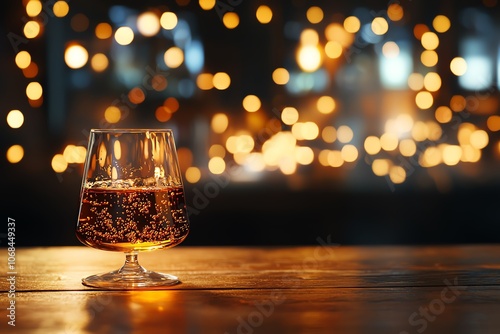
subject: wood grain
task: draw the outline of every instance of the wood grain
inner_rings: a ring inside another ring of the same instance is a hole
[[[16,254],[16,328],[7,325],[6,308],[9,304],[6,260],[1,260],[0,299],[1,308],[0,333],[292,333],[500,333],[500,245],[437,246],[355,246],[317,246],[300,247],[181,247],[141,254],[138,259],[145,268],[179,275],[182,284],[162,290],[120,291],[103,291],[82,286],[81,277],[115,269],[124,262],[123,254],[100,251],[84,247],[54,247],[17,249]]]
[[[443,309],[435,308],[438,313],[430,314],[432,321],[422,322],[425,318],[417,314],[421,307],[429,308],[433,301],[440,298],[442,288],[438,287],[414,288],[385,288],[301,289],[297,291],[288,289],[218,290],[171,290],[128,292],[106,291],[50,292],[20,292],[17,297],[17,326],[11,333],[208,333],[397,333],[403,332],[416,333],[425,326],[425,333],[498,333],[500,322],[498,315],[500,300],[500,288],[476,287],[464,289],[454,302],[445,305]],[[3,334],[7,326],[4,319],[0,325]],[[413,322],[408,319],[416,312]]]
[[[385,287],[444,286],[443,279],[457,277],[461,285],[500,285],[500,246],[484,245],[480,246],[418,247],[334,247],[253,247],[181,247],[140,254],[139,261],[146,269],[170,273],[178,276],[183,283],[172,289],[268,288],[289,287]],[[89,290],[81,284],[81,277],[117,269],[123,264],[124,254],[101,251],[85,247],[50,247],[46,248],[30,248],[18,250],[16,255],[17,291],[72,290]],[[5,279],[6,261],[0,263],[0,291],[6,291],[8,284]]]

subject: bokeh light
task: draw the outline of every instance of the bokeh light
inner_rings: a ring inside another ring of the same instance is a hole
[[[325,53],[328,57],[332,59],[336,59],[340,57],[342,55],[343,49],[342,45],[339,42],[335,41],[328,41],[325,46]]]
[[[453,74],[457,76],[461,76],[465,74],[467,70],[467,64],[464,58],[460,57],[454,57],[450,63],[450,69]]]
[[[174,113],[179,110],[180,106],[180,104],[178,100],[174,97],[169,97],[164,101],[163,105],[169,109],[171,113]]]
[[[67,2],[65,1],[56,1],[53,6],[53,12],[55,16],[61,18],[61,17],[65,17],[69,12],[69,6]]]
[[[452,117],[452,113],[451,109],[446,106],[439,106],[435,111],[435,119],[440,123],[447,123],[451,121]]]
[[[387,15],[391,21],[399,21],[403,18],[404,14],[404,12],[403,8],[400,4],[396,3],[393,3],[389,5],[387,11]]]
[[[459,112],[464,110],[466,106],[467,102],[464,96],[460,95],[453,95],[450,100],[450,106],[451,110],[456,111],[454,112]]]
[[[155,117],[158,121],[163,123],[168,121],[171,119],[172,115],[172,114],[168,107],[161,105],[163,106],[158,106],[155,111]]]
[[[427,127],[427,138],[432,141],[436,141],[440,139],[442,134],[442,129],[439,124],[431,120],[425,123]]]
[[[179,147],[177,150],[178,159],[179,161],[179,165],[182,171],[186,171],[189,167],[193,166],[193,153],[191,149],[187,147]]]
[[[42,10],[42,3],[38,0],[30,0],[26,5],[26,12],[28,16],[33,17],[39,15]]]
[[[319,36],[316,30],[309,28],[303,30],[300,35],[300,43],[304,45],[317,45],[319,42]]]
[[[260,109],[261,107],[261,101],[257,96],[253,95],[248,95],[243,99],[242,104],[244,109],[249,112],[254,112]]]
[[[143,102],[144,102],[146,96],[144,90],[139,87],[133,87],[129,92],[127,96],[130,101],[131,102],[135,104],[139,104]]]
[[[27,78],[33,78],[37,76],[38,74],[38,67],[36,63],[32,61],[31,61],[28,67],[24,69],[23,70],[23,75]]]
[[[125,26],[121,27],[119,27],[116,31],[114,36],[117,43],[121,45],[128,45],[132,42],[134,38],[134,34],[133,30],[129,27]]]
[[[412,129],[412,138],[416,141],[421,142],[427,139],[428,135],[428,129],[427,125],[424,122],[420,121],[416,121]]]
[[[265,5],[260,5],[257,9],[256,13],[256,17],[258,21],[262,24],[266,24],[270,22],[271,22],[273,14],[273,13],[270,7]]]
[[[349,144],[344,146],[343,146],[341,150],[341,155],[342,159],[346,162],[353,162],[357,160],[359,154],[357,148],[353,145]]]
[[[191,166],[193,167],[187,167],[185,174],[186,181],[190,183],[197,183],[201,178],[201,172],[199,168]]]
[[[70,144],[68,145],[67,145],[63,151],[63,156],[65,160],[68,164],[75,163],[82,163],[85,161],[86,153],[86,148],[83,146],[78,146]],[[120,142],[117,142],[119,141],[115,142],[115,146]],[[119,155],[115,158],[119,159]],[[121,152],[117,150],[116,150],[115,152]],[[116,146],[120,147],[119,145]]]
[[[399,166],[391,166],[389,172],[389,177],[391,181],[395,184],[400,184],[404,182],[406,178],[406,172],[403,167]]]
[[[298,64],[303,71],[310,72],[314,72],[320,67],[322,60],[321,54],[319,50],[316,46],[310,45],[307,45],[300,47],[297,56],[297,60]]]
[[[274,82],[279,85],[284,85],[288,83],[290,78],[290,75],[288,71],[284,68],[278,68],[273,71],[272,76]]]
[[[225,132],[228,127],[229,123],[229,120],[226,114],[222,113],[217,113],[212,117],[211,126],[212,130],[216,133],[220,134],[224,132]]]
[[[208,165],[209,171],[213,174],[221,174],[225,171],[226,165],[224,159],[223,159],[220,157],[214,157],[210,159]]]
[[[227,29],[233,29],[235,28],[239,25],[240,21],[240,19],[237,13],[233,12],[226,12],[223,17],[223,23]]]
[[[489,116],[487,120],[487,126],[489,130],[495,132],[500,131],[500,116],[496,115],[491,115],[493,116]]]
[[[160,27],[160,22],[158,16],[153,12],[144,12],[139,15],[137,19],[137,28],[140,33],[144,36],[148,37],[156,35],[160,31],[161,25]]]
[[[199,0],[199,4],[202,9],[205,10],[210,10],[214,8],[216,3],[216,0]]]
[[[104,113],[104,117],[107,122],[113,124],[119,122],[119,121],[121,118],[121,111],[118,107],[114,106],[111,106],[107,107]]]
[[[335,150],[330,150],[332,151],[328,151],[327,160],[329,166],[336,168],[341,167],[344,163],[344,159],[343,159],[341,151]]]
[[[392,41],[389,41],[383,44],[382,51],[383,55],[388,58],[394,58],[398,56],[400,52],[399,46],[396,43]]]
[[[58,154],[54,155],[51,161],[51,166],[56,173],[62,173],[68,168],[68,164],[63,155],[64,154]]]
[[[438,165],[443,162],[442,161],[442,154],[440,149],[436,147],[431,146],[431,147],[426,148],[422,155],[420,157],[419,162],[422,167],[433,167]]]
[[[33,21],[28,21],[25,25],[23,31],[26,38],[31,39],[35,38],[39,35],[41,31],[41,27],[39,23],[37,21],[31,20]]]
[[[417,94],[415,98],[416,105],[421,109],[426,110],[424,109],[428,109],[433,106],[434,100],[434,99],[431,93],[426,91],[422,91],[418,93]]]
[[[7,150],[6,155],[7,161],[13,164],[18,163],[23,159],[24,155],[24,150],[22,146],[17,144],[10,146]]]
[[[164,54],[164,61],[167,66],[172,69],[177,68],[184,62],[184,53],[181,48],[174,46],[168,49]]]
[[[425,50],[421,53],[421,57],[420,58],[423,65],[427,67],[431,67],[436,66],[436,65],[438,62],[438,53],[433,50]]]
[[[442,159],[443,163],[449,166],[453,166],[458,164],[460,162],[462,154],[462,149],[460,146],[456,145],[450,145],[444,144],[442,147]]]
[[[489,137],[487,132],[483,130],[474,130],[470,135],[469,141],[471,146],[477,149],[482,149],[484,148],[488,145],[489,141]]]
[[[299,117],[299,113],[296,108],[292,107],[286,107],[282,110],[281,119],[285,125],[292,125],[296,123],[298,121]]]
[[[76,44],[70,44],[66,49],[64,54],[64,58],[67,66],[73,69],[77,69],[83,67],[87,63],[89,55],[87,50],[82,45]]]
[[[167,78],[160,74],[157,74],[156,76],[155,74],[151,80],[151,85],[154,90],[159,92],[167,88],[168,84]]]
[[[372,169],[373,173],[377,176],[385,176],[389,174],[389,169],[390,171],[391,164],[390,160],[386,159],[375,159],[372,164]]]
[[[371,28],[374,34],[379,35],[383,35],[387,32],[389,27],[386,19],[382,17],[375,17],[371,23]]]
[[[171,30],[175,28],[176,27],[178,23],[178,19],[176,14],[172,12],[165,12],[161,15],[160,19],[160,23],[163,29],[167,30]]]
[[[107,39],[111,37],[112,35],[112,28],[110,24],[104,22],[96,25],[95,32],[96,37],[100,39]]]
[[[451,23],[449,18],[444,15],[437,15],[433,20],[432,24],[435,30],[440,33],[443,33],[449,30],[451,26]]]
[[[378,137],[372,135],[367,137],[366,138],[364,142],[364,148],[367,153],[371,155],[374,155],[379,153],[381,149],[381,145],[380,140]]]
[[[300,146],[302,147],[296,147],[295,150],[295,156],[296,162],[302,165],[310,165],[314,160],[314,154],[313,150],[309,147],[305,146]]]
[[[26,69],[31,63],[31,55],[26,51],[21,51],[16,55],[15,60],[15,62],[17,66],[21,69]]]
[[[292,127],[292,133],[294,137],[298,140],[313,140],[317,138],[319,134],[319,129],[316,123],[312,122],[296,122]]]
[[[330,96],[322,96],[318,98],[316,105],[319,112],[323,114],[328,114],[332,113],[335,109],[336,107],[336,103],[334,99]]]
[[[439,45],[439,39],[437,35],[433,32],[426,32],[422,35],[421,42],[422,46],[427,50],[435,50]]]
[[[347,17],[346,17],[343,23],[343,26],[346,31],[350,33],[354,33],[358,32],[361,26],[360,20],[355,16],[349,16]]]
[[[438,91],[441,87],[441,77],[435,72],[429,72],[425,75],[424,80],[424,88],[429,91],[432,92]]]
[[[40,83],[38,82],[30,82],[27,86],[26,90],[26,94],[29,99],[32,100],[37,100],[41,98],[43,93],[43,89]]]
[[[416,91],[420,91],[424,86],[424,77],[422,74],[418,73],[413,73],[409,75],[408,80],[408,85],[411,90]]]
[[[414,26],[413,33],[414,35],[417,40],[421,40],[424,33],[428,32],[430,31],[428,27],[424,24],[419,23],[421,24],[417,24]]]
[[[398,143],[399,143],[397,135],[393,133],[384,133],[380,138],[380,145],[383,150],[388,151],[388,152],[393,151],[398,147]]]
[[[213,82],[213,75],[209,73],[200,73],[197,77],[196,82],[197,86],[202,90],[209,90],[213,88],[214,87]]]
[[[306,11],[306,15],[307,19],[310,23],[315,24],[319,23],[323,20],[324,16],[323,10],[320,7],[316,6],[312,6]]]
[[[214,74],[213,79],[213,86],[218,90],[223,90],[228,89],[231,83],[231,79],[229,75],[227,73],[223,72],[218,72]]]
[[[23,125],[24,121],[24,117],[23,113],[19,110],[11,110],[7,115],[7,123],[10,127],[15,129],[19,128]]]
[[[102,53],[96,53],[91,59],[91,66],[93,70],[97,72],[101,72],[105,70],[108,67],[109,61],[106,55]]]
[[[345,125],[342,125],[337,128],[337,138],[339,142],[344,143],[348,143],[353,139],[354,135],[353,131],[349,126]]]
[[[337,137],[337,130],[332,126],[327,126],[322,130],[321,135],[323,140],[327,143],[332,143],[336,141]]]
[[[219,157],[224,158],[226,154],[226,150],[225,150],[224,146],[223,146],[219,144],[214,144],[213,146],[212,144],[208,152],[208,155],[210,158],[215,157]]]
[[[335,178],[342,172],[351,172],[354,166],[348,164],[366,154],[361,161],[371,168],[375,175],[385,176],[394,184],[402,183],[415,172],[404,161],[417,159],[421,167],[440,169],[490,158],[500,160],[500,142],[496,136],[500,129],[496,94],[474,95],[473,88],[465,85],[485,64],[481,44],[449,46],[461,41],[462,36],[454,36],[459,29],[481,25],[472,17],[462,17],[452,26],[454,15],[433,13],[423,20],[415,18],[409,7],[393,2],[368,15],[365,8],[355,8],[349,12],[332,13],[329,8],[315,4],[305,4],[300,15],[292,19],[283,17],[282,9],[273,4],[255,3],[249,16],[243,16],[243,7],[220,10],[217,0],[198,0],[198,11],[216,11],[225,30],[251,23],[261,31],[282,27],[286,36],[286,60],[279,54],[272,54],[260,73],[251,67],[235,72],[221,60],[214,65],[205,63],[205,43],[190,18],[167,5],[133,10],[121,5],[109,9],[109,22],[89,20],[88,14],[69,6],[67,1],[56,1],[51,9],[39,0],[22,0],[27,14],[22,25],[23,40],[42,37],[47,24],[43,16],[68,17],[62,21],[69,24],[69,32],[82,39],[85,34],[95,39],[92,43],[69,41],[64,50],[64,62],[71,69],[90,68],[68,72],[68,83],[76,88],[87,88],[101,80],[116,76],[123,88],[120,94],[130,106],[151,109],[142,116],[154,124],[169,122],[174,127],[193,116],[194,98],[204,98],[209,103],[208,118],[204,121],[211,138],[201,150],[192,148],[191,154],[208,154],[208,160],[191,161],[182,168],[188,182],[197,184],[208,171],[213,174],[224,173],[228,161],[238,164],[244,172],[280,172],[286,175],[306,173],[313,168],[300,167],[313,164],[337,168],[344,166],[341,171],[329,171]],[[15,52],[15,65],[22,70],[21,78],[29,82],[26,88],[29,106],[38,107],[53,98],[46,93],[52,88],[40,85],[49,68],[28,49]],[[348,102],[349,90],[367,87],[389,88],[383,76],[373,75],[388,71],[396,76],[401,72],[401,80],[377,101],[363,95],[355,105]],[[98,113],[109,125],[125,121],[124,107],[100,105]],[[242,76],[254,73],[273,85],[271,91],[239,84]],[[69,152],[77,146],[67,145],[63,155],[65,163],[55,154],[52,167],[58,174],[68,169],[67,164],[76,163]],[[29,114],[16,109],[6,113],[7,125],[14,130],[22,127]],[[145,78],[139,61],[143,57],[157,64],[159,72]],[[494,61],[483,76],[494,86],[498,86]],[[241,99],[242,109],[231,110],[229,106],[217,104],[217,100],[227,102]],[[461,174],[473,173],[469,163],[457,168]],[[260,179],[260,174],[241,177],[237,182]],[[251,52],[266,55],[263,43]],[[176,0],[176,5],[182,7],[192,3],[188,0]],[[137,38],[135,45],[123,49],[115,45],[129,45]],[[451,74],[461,77],[457,86]],[[368,121],[361,123],[351,112]],[[176,114],[179,109],[179,101],[183,102],[182,111]],[[405,69],[401,59],[409,59]],[[484,0],[484,6],[497,0]],[[199,66],[190,65],[196,57]],[[145,43],[154,47],[146,52]],[[225,32],[229,36],[243,31]],[[134,57],[135,48],[142,50]],[[254,42],[243,38],[242,43]],[[194,53],[196,43],[201,47]]]
[[[399,144],[399,148],[401,155],[408,157],[409,157],[413,156],[416,152],[417,148],[416,144],[413,139],[407,138],[406,139],[402,139]]]

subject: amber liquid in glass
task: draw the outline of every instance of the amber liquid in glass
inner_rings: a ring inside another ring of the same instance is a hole
[[[163,187],[117,188],[84,188],[82,196],[82,203],[76,233],[79,240],[88,246],[104,250],[129,252],[134,251],[146,251],[175,246],[184,240],[188,233],[189,229],[184,193],[182,187]]]

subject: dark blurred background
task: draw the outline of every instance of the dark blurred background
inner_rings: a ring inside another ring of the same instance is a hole
[[[8,216],[16,220],[17,246],[52,245],[79,245],[74,235],[77,218],[83,163],[90,128],[172,128],[175,133],[190,214],[191,232],[184,245],[284,245],[316,243],[318,237],[342,244],[490,243],[500,241],[499,201],[500,118],[499,107],[500,64],[499,1],[256,1],[252,0],[102,1],[59,1],[17,0],[3,4],[0,48],[1,162],[3,193],[0,238],[5,240]]]

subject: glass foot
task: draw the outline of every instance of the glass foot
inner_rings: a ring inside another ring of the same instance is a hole
[[[157,288],[179,284],[180,282],[177,277],[172,275],[148,271],[144,271],[139,275],[133,275],[121,273],[119,269],[108,273],[93,275],[82,279],[82,284],[91,287],[119,290],[128,289],[143,289],[155,287]]]
[[[93,275],[82,279],[82,284],[91,287],[118,290],[137,289],[158,288],[175,285],[180,283],[179,279],[175,276],[168,274],[149,271],[140,266],[137,259],[137,253],[134,252],[130,253],[126,253],[126,260],[124,265],[118,270],[101,274]]]

